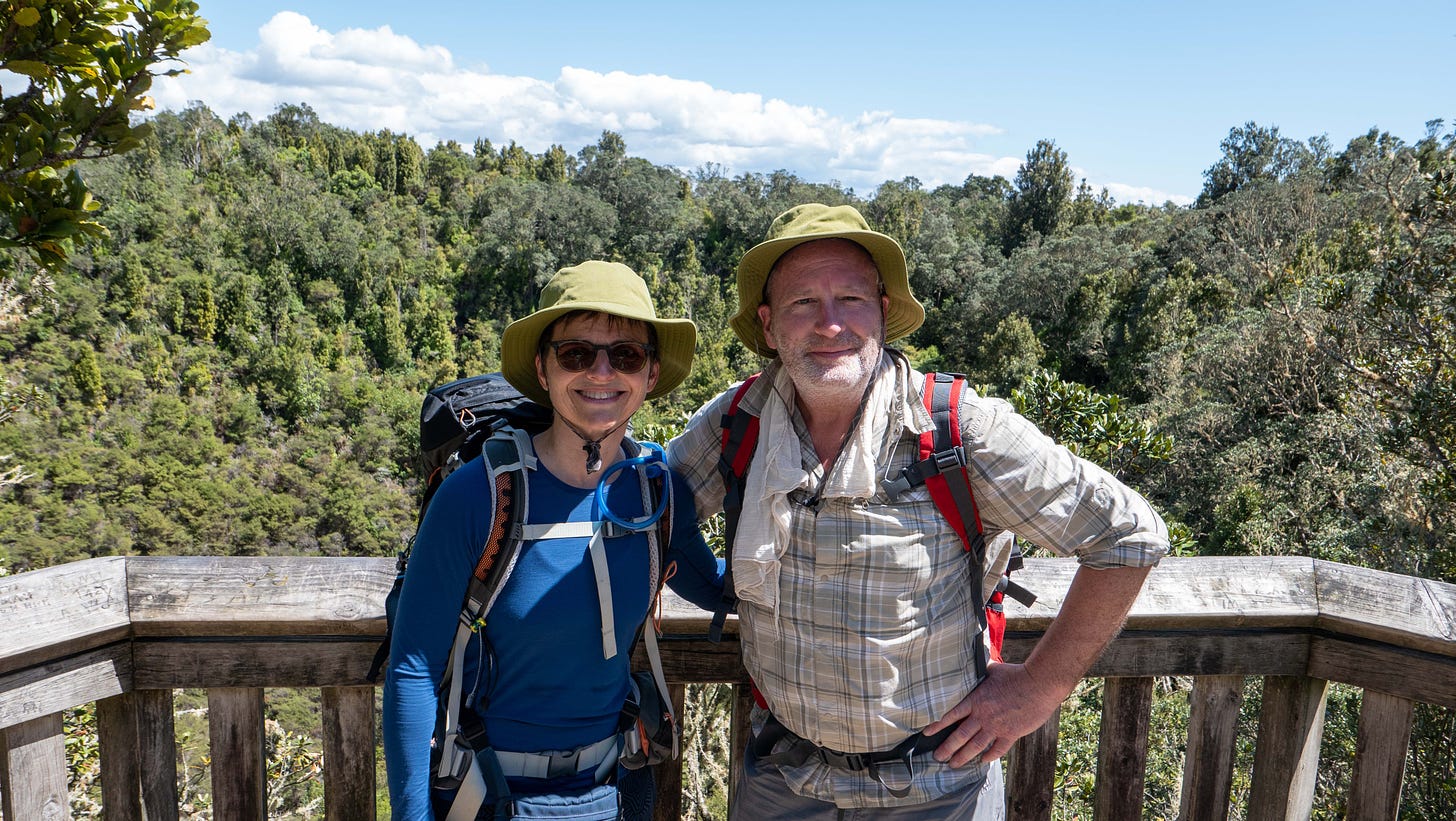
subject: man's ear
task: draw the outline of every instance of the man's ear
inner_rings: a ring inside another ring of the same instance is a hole
[[[777,349],[777,346],[774,340],[770,329],[771,323],[771,309],[766,305],[762,304],[757,307],[757,312],[767,344],[772,348]]]

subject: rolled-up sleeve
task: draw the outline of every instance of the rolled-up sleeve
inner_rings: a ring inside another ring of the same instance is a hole
[[[983,523],[988,531],[1004,529],[1060,555],[1075,555],[1081,564],[1091,568],[1154,566],[1170,550],[1167,525],[1146,499],[1100,467],[1078,456],[1052,440],[1003,400],[971,397],[961,403],[961,418],[963,442]]]

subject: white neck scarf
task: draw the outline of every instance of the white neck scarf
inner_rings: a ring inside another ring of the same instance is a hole
[[[790,505],[787,494],[799,488],[813,488],[813,477],[803,464],[799,440],[791,420],[796,394],[788,371],[780,366],[774,370],[772,386],[760,414],[760,432],[746,486],[732,554],[734,587],[738,597],[776,610],[778,601],[780,560],[789,543]],[[859,419],[819,492],[820,498],[871,498],[877,494],[877,459],[893,425],[896,431],[907,417],[901,357],[883,355]]]

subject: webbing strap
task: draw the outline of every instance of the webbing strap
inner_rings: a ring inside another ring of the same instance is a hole
[[[612,659],[617,653],[611,585],[609,570],[605,553],[605,542],[598,528],[593,534],[589,543],[588,550],[592,563],[599,604],[601,627],[603,659]]]
[[[446,816],[446,821],[474,821],[478,814],[479,809],[485,801],[488,790],[478,763],[472,760]]]
[[[723,593],[709,626],[708,637],[711,642],[720,643],[727,613],[734,608],[737,599],[732,574],[732,552],[743,501],[744,477],[755,451],[759,429],[759,417],[738,410],[745,393],[761,374],[748,376],[735,392],[722,422],[723,429],[718,471],[724,483],[724,534],[728,552],[723,580]]]
[[[653,676],[659,693],[666,696],[670,691],[666,682],[657,641],[657,630],[653,615],[649,612],[645,633],[645,646]],[[673,726],[677,727],[677,720],[672,698],[662,698],[663,706]],[[672,759],[676,759],[679,754],[679,734],[674,731],[673,736]]]
[[[469,750],[460,742],[460,717],[464,656],[472,631],[470,625],[462,619],[458,626],[445,674],[449,682],[448,700],[446,704],[443,733],[444,737],[437,778],[442,779],[454,778],[460,771],[464,758],[470,755]]]

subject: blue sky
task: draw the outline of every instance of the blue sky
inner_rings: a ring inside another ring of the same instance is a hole
[[[1298,140],[1326,134],[1337,148],[1374,126],[1415,142],[1431,118],[1456,121],[1456,2],[1231,2],[1216,3],[1052,2],[1043,3],[797,2],[504,2],[466,0],[198,0],[214,40],[185,54],[192,74],[158,83],[154,95],[163,109],[200,99],[223,117],[243,110],[260,119],[282,102],[307,102],[328,122],[358,130],[388,129],[412,135],[426,147],[452,138],[468,146],[479,136],[540,152],[556,142],[573,154],[609,128],[623,134],[630,153],[690,171],[710,161],[733,173],[787,169],[810,181],[835,180],[868,197],[880,181],[914,175],[928,186],[961,182],[969,173],[1011,175],[1038,139],[1054,139],[1079,176],[1121,201],[1186,202],[1196,195],[1230,128],[1252,120]]]

